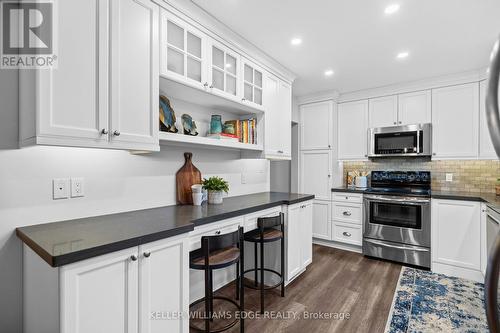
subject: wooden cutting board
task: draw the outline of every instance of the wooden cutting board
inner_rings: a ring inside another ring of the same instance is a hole
[[[185,160],[185,164],[177,171],[176,176],[177,203],[177,204],[184,205],[193,204],[192,197],[192,193],[191,186],[195,184],[201,184],[201,173],[192,163],[192,153],[186,152],[184,154]]]

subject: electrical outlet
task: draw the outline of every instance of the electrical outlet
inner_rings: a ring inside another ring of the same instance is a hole
[[[453,174],[451,173],[446,173],[446,182],[452,182],[453,180]]]
[[[84,190],[84,179],[82,178],[71,178],[71,197],[73,198],[78,197],[82,197],[85,195]]]
[[[68,195],[69,187],[69,179],[65,178],[59,178],[57,179],[53,179],[53,198],[54,200],[59,199],[66,199],[70,196]]]

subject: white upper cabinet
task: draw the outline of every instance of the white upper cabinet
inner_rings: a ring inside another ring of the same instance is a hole
[[[243,94],[242,101],[245,103],[251,103],[255,105],[260,108],[262,108],[263,102],[263,70],[248,60],[242,57],[242,79],[242,88]]]
[[[299,113],[301,130],[300,137],[300,150],[325,149],[331,149],[333,145],[332,143],[333,125],[332,115],[333,113],[333,103],[330,101],[323,101],[325,102],[320,102],[303,105],[300,106]]]
[[[58,69],[20,71],[20,122],[20,136],[21,146],[33,144],[139,150],[159,151],[158,129],[159,33],[159,6],[148,0],[83,1],[69,0],[58,3],[58,14],[55,18],[59,27],[58,48]]]
[[[437,158],[475,158],[478,156],[479,104],[479,83],[471,83],[441,88],[432,90],[432,113],[433,135],[433,156]]]
[[[209,82],[209,89],[213,92],[235,100],[239,100],[242,91],[239,85],[240,80],[240,56],[236,53],[222,44],[211,39],[209,53],[210,51]]]
[[[361,160],[367,158],[367,142],[368,120],[368,100],[343,103],[338,105],[338,160]]]
[[[149,145],[153,147],[159,145],[158,132],[159,57],[159,7],[148,0],[111,0],[111,39],[111,112],[110,135],[112,144],[117,146],[126,148],[132,146],[127,143],[138,143],[145,146]]]
[[[202,32],[191,26],[166,10],[162,10],[161,15],[161,50],[162,56],[160,60],[160,70],[163,75],[199,87],[205,87],[204,84],[208,82],[207,73],[207,48],[206,43],[207,37]]]
[[[369,102],[369,128],[377,127],[394,126],[398,123],[397,119],[398,115],[398,99],[396,94],[392,96],[388,96],[370,99]]]
[[[265,125],[265,152],[266,158],[273,159],[291,159],[291,108],[292,96],[291,85],[281,80],[277,77],[268,73],[264,73],[264,91]]]
[[[398,125],[404,125],[424,123],[430,123],[432,120],[431,113],[432,107],[431,90],[425,90],[421,91],[403,94],[398,95]]]
[[[479,157],[485,159],[497,159],[497,156],[493,146],[489,132],[488,126],[486,118],[486,95],[487,81],[481,81],[480,84],[480,127],[479,132],[480,136],[479,138],[480,142],[479,151]]]

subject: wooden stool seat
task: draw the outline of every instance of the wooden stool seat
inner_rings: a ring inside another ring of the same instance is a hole
[[[265,229],[263,233],[263,238],[262,238],[264,242],[269,242],[276,241],[282,238],[283,237],[283,233],[279,230],[272,228],[268,229]],[[253,232],[248,233],[245,237],[245,241],[256,242],[260,242],[261,238],[261,235],[258,229]]]
[[[240,250],[236,247],[227,247],[229,248],[222,249],[215,251],[211,252],[209,256],[209,262],[208,266],[214,269],[221,268],[232,265],[238,261],[240,257]],[[196,258],[192,258],[190,265],[192,269],[204,269],[205,265],[205,259],[203,256]]]

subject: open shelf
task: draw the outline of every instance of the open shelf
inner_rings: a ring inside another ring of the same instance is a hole
[[[235,149],[240,150],[259,151],[263,151],[263,146],[258,144],[249,144],[231,141],[232,140],[216,139],[207,137],[197,136],[191,136],[177,133],[159,132],[160,145],[164,144],[185,145],[196,145],[203,146],[208,148],[221,149]]]
[[[161,75],[160,78],[160,92],[169,98],[174,98],[205,107],[239,115],[246,115],[250,114],[263,113],[263,109],[253,106],[249,103],[247,104],[234,100],[232,100],[202,88],[195,87],[189,84],[178,82]]]

